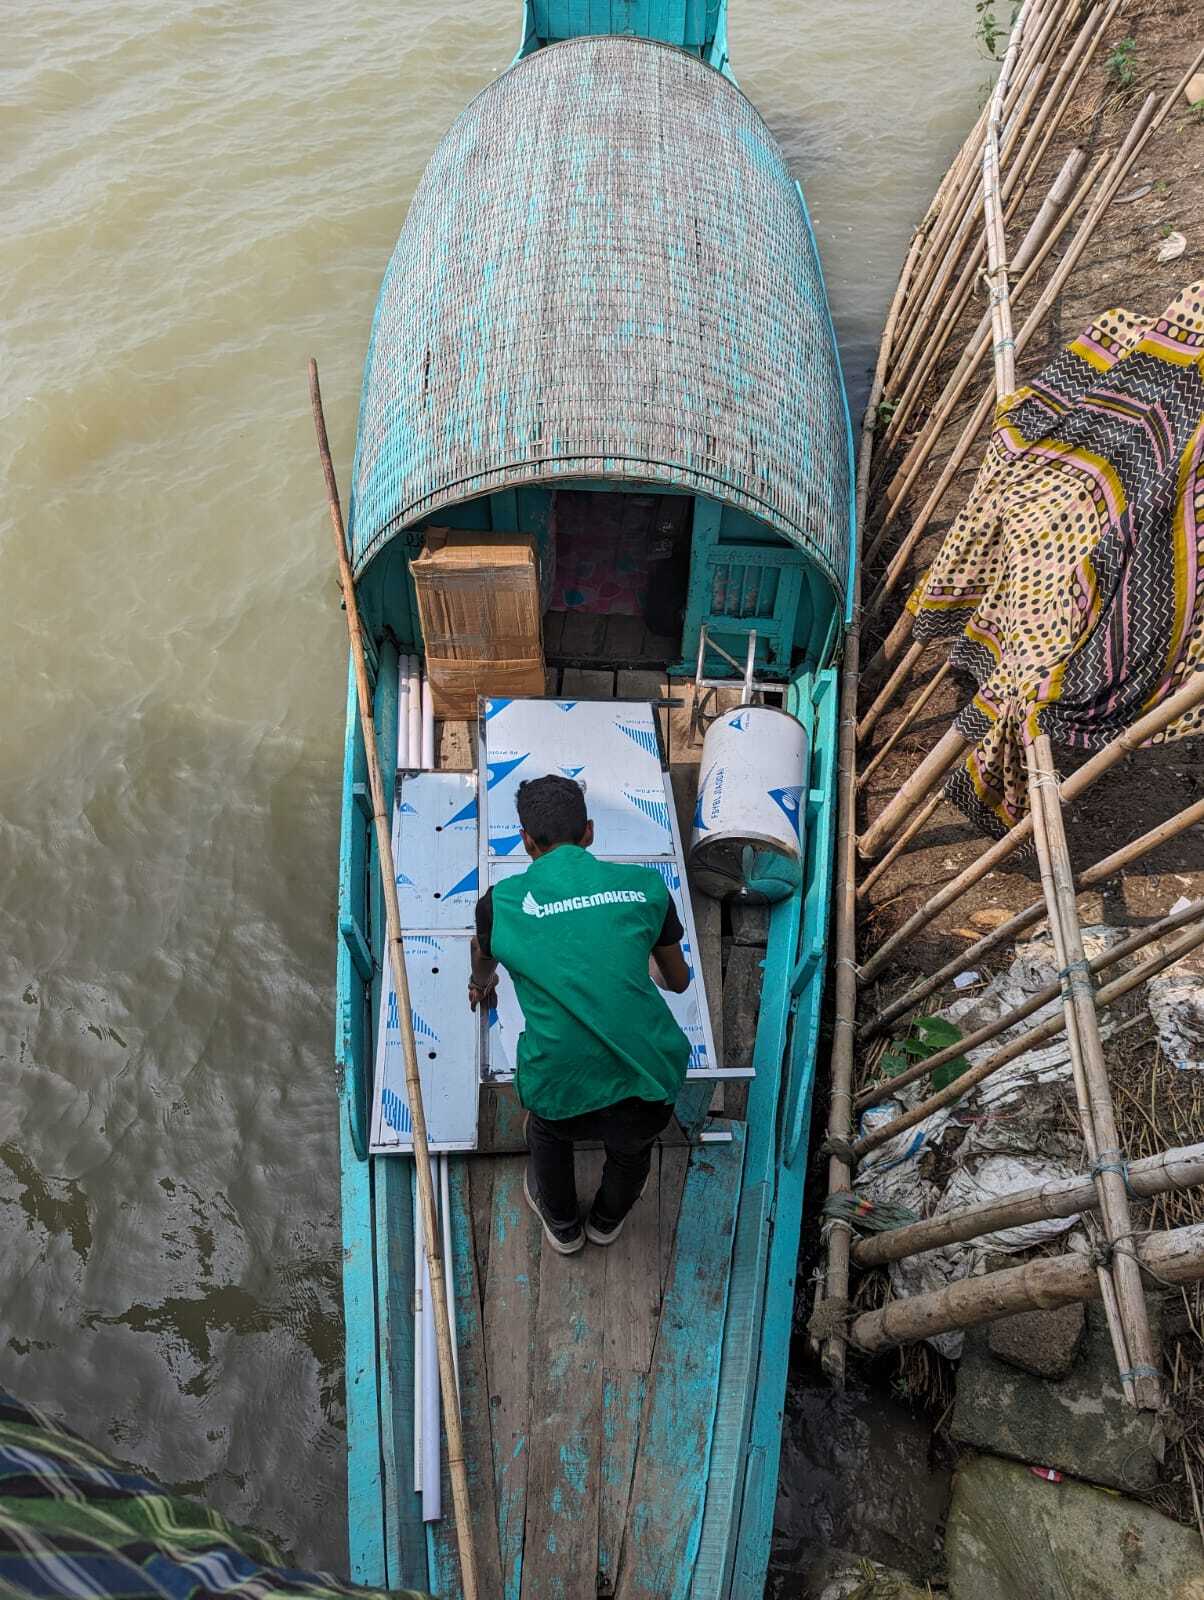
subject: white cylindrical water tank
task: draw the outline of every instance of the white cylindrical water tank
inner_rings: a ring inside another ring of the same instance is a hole
[[[704,741],[690,855],[691,876],[705,892],[717,898],[737,897],[749,902],[770,903],[789,897],[802,882],[808,742],[804,727],[790,714],[767,707],[743,706],[719,716],[708,728]]]

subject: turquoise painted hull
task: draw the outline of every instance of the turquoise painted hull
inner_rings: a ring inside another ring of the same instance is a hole
[[[642,1444],[655,1466],[636,1483],[664,1487],[629,1508],[629,1526],[643,1529],[630,1560],[646,1562],[642,1592],[712,1600],[758,1597],[764,1585],[772,1534],[821,1001],[824,987],[836,808],[837,642],[846,615],[831,569],[792,548],[780,562],[796,575],[780,586],[777,613],[762,622],[767,673],[787,682],[785,708],[808,729],[810,771],[799,776],[806,796],[806,860],[802,889],[772,910],[746,1122],[733,1125],[733,1144],[709,1146],[710,1163],[691,1162],[678,1221],[677,1250],[713,1248],[711,1218],[725,1207],[731,1218],[728,1288],[720,1306],[692,1304],[686,1279],[662,1314],[657,1360],[666,1375],[660,1400],[645,1414]],[[336,1035],[346,1338],[349,1544],[352,1578],[361,1583],[460,1593],[449,1524],[423,1525],[409,1469],[413,1454],[412,1202],[410,1164],[399,1156],[367,1158],[374,1020],[379,1002],[384,920],[354,687],[349,678],[339,874]],[[631,32],[677,44],[728,76],[725,4],[701,0],[527,0],[521,55],[584,33]],[[397,650],[420,648],[402,561],[421,518],[360,574],[365,614],[375,645],[377,739],[384,772],[396,767]],[[457,1327],[462,1350],[481,1341],[480,1299],[462,1286],[474,1284],[467,1158],[451,1162]],[[503,1594],[517,1600],[523,1587],[523,1509],[498,1502]],[[518,527],[515,490],[473,497],[440,519],[471,528]],[[715,571],[727,546],[717,504],[698,497],[694,523],[696,571]],[[841,407],[809,447],[845,453],[844,498],[828,512],[851,522],[851,436],[840,386]],[[678,1110],[684,1127],[701,1127],[712,1085],[684,1091]],[[654,1529],[661,1523],[675,1527],[673,1571],[657,1574]],[[700,1407],[706,1427],[683,1442],[673,1427],[675,1405]],[[473,1461],[474,1505],[493,1503],[494,1465]],[[693,579],[679,670],[690,664],[689,631],[706,614]],[[831,353],[835,344],[809,221],[817,300]],[[714,1346],[700,1366],[692,1339],[699,1325],[713,1326]],[[632,489],[626,476],[588,482],[595,491]]]

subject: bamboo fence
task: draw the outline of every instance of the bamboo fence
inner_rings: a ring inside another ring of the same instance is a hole
[[[1026,0],[1018,12],[991,99],[947,172],[910,247],[885,327],[862,429],[857,481],[857,544],[867,567],[895,543],[868,599],[858,583],[845,657],[839,750],[835,1008],[831,1090],[825,1147],[830,1201],[849,1194],[859,1162],[1038,1046],[1064,1034],[1086,1167],[1081,1175],[859,1238],[840,1203],[829,1206],[811,1331],[829,1377],[843,1383],[849,1346],[869,1352],[1038,1306],[1101,1297],[1126,1398],[1141,1410],[1160,1410],[1164,1380],[1145,1303],[1144,1276],[1175,1283],[1204,1278],[1204,1227],[1136,1231],[1129,1201],[1204,1185],[1204,1144],[1129,1161],[1122,1147],[1099,1013],[1204,944],[1204,898],[1168,913],[1087,960],[1078,899],[1204,821],[1204,801],[1197,802],[1075,874],[1063,810],[1204,698],[1204,673],[1198,673],[1065,778],[1059,777],[1048,738],[1040,736],[1028,747],[1029,814],[935,892],[890,935],[858,956],[858,916],[872,889],[940,809],[943,783],[969,746],[956,724],[947,726],[882,810],[858,837],[856,809],[872,778],[905,737],[921,738],[920,717],[954,676],[946,650],[877,751],[864,747],[926,653],[904,608],[871,661],[861,661],[865,629],[897,595],[912,558],[997,405],[1016,387],[1016,360],[1044,323],[1136,163],[1204,61],[1203,49],[1168,93],[1147,95],[1113,149],[1096,154],[1076,144],[1067,152],[1011,257],[1007,232],[1116,17],[1122,1]],[[1044,920],[1049,924],[1059,978],[1001,1017],[896,1075],[854,1089],[858,1054],[953,978]],[[979,1276],[857,1316],[851,1312],[850,1274],[1040,1218],[1094,1215],[1094,1248]],[[1035,850],[1043,895],[876,1010],[858,1011],[894,958],[964,894],[1025,845]],[[895,533],[900,514],[989,353],[993,373],[905,534]],[[897,1116],[856,1135],[857,1114],[972,1050],[981,1052],[974,1065]],[[955,362],[954,336],[980,284],[988,302]],[[859,713],[858,694],[885,679],[875,698]],[[943,355],[953,367],[938,389],[933,382]],[[1054,1014],[1023,1030],[1017,1026],[1044,1009]]]

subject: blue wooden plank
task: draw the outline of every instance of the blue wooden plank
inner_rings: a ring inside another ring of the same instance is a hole
[[[601,1469],[605,1250],[589,1248],[569,1258],[558,1256],[544,1240],[539,1257],[540,1287],[531,1378],[531,1419],[521,1594],[524,1600],[573,1600],[596,1591]]]
[[[379,1420],[372,1178],[374,1165],[357,1157],[351,1137],[347,1091],[339,1103],[339,1124],[345,1347],[349,1571],[354,1582],[367,1586],[384,1586],[387,1581]]]
[[[413,1489],[414,1418],[413,1411],[414,1359],[412,1299],[414,1281],[412,1163],[402,1156],[374,1159],[374,1205],[376,1224],[377,1320],[379,1343],[380,1424],[383,1479],[385,1556],[389,1587],[428,1588],[428,1562],[420,1499]]]
[[[718,1391],[722,1333],[727,1313],[733,1243],[744,1161],[745,1127],[733,1123],[731,1142],[692,1150],[679,1219],[673,1265],[662,1312],[633,1486],[617,1594],[619,1600],[682,1600],[688,1594],[702,1520]]]
[[[493,1597],[502,1595],[497,1520],[489,1514],[493,1493],[491,1405],[473,1234],[473,1220],[467,1163],[456,1159],[451,1163],[449,1184],[452,1216],[452,1286],[458,1348],[461,1411],[469,1501],[474,1510],[474,1530],[480,1595]],[[445,1448],[441,1458],[443,1478],[443,1519],[428,1525],[431,1585],[437,1595],[458,1594],[461,1574]]]

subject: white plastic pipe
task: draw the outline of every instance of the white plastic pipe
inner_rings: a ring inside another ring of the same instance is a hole
[[[452,1254],[452,1218],[450,1196],[450,1158],[445,1154],[438,1157],[442,1209],[441,1220],[445,1282],[451,1287],[456,1281],[453,1271]],[[449,1321],[457,1392],[459,1394],[460,1372],[459,1366],[457,1322],[453,1297]]]
[[[398,670],[398,709],[396,766],[403,769],[409,765],[410,738],[409,734],[410,716],[410,701],[413,690],[412,678],[409,669],[410,657],[403,655],[399,657]]]
[[[411,1171],[413,1207],[414,1276],[413,1281],[413,1471],[414,1492],[420,1495],[422,1486],[422,1419],[423,1415],[422,1380],[422,1355],[423,1256],[421,1218],[415,1194],[416,1187],[415,1176]]]
[[[415,769],[421,766],[421,751],[422,747],[421,732],[422,713],[421,704],[421,677],[418,657],[409,655],[407,661],[411,685],[409,700],[409,729],[407,742],[408,756],[408,765]]]
[[[423,672],[421,679],[421,765],[424,770],[435,770],[435,724],[432,692],[428,676]]]
[[[423,1299],[422,1326],[422,1489],[423,1522],[439,1521],[442,1515],[441,1494],[441,1431],[439,1374],[429,1274],[424,1253],[422,1264]]]

